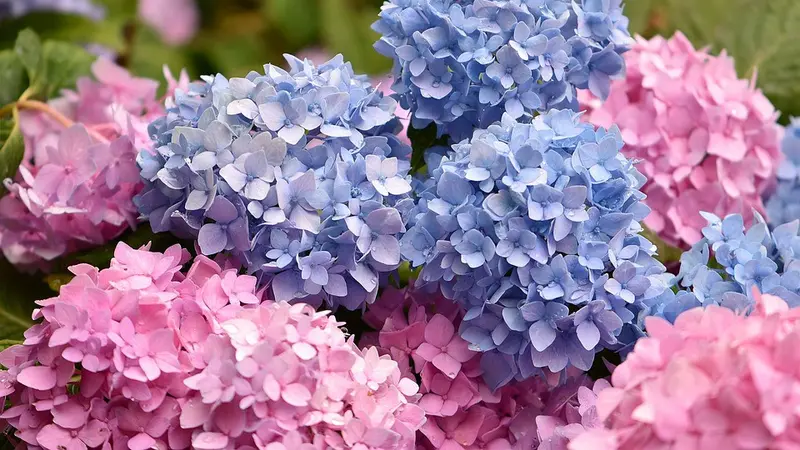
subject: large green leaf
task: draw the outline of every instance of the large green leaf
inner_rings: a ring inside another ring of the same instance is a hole
[[[37,277],[18,273],[12,265],[4,260],[0,259],[0,340],[18,340],[22,339],[23,332],[33,324],[31,317],[32,312],[35,307],[35,300],[51,297],[52,293]]]
[[[669,0],[665,6],[666,24],[661,31],[666,34],[679,29],[686,34],[696,46],[710,46],[715,51],[727,50],[736,60],[736,66],[740,76],[748,77],[758,72],[758,85],[776,106],[786,115],[800,115],[800,26],[800,0],[704,0],[700,2],[693,0]]]
[[[38,35],[30,29],[24,29],[19,34],[16,40],[14,48],[15,52],[27,71],[29,80],[34,80],[39,72],[42,58],[42,44]]]
[[[27,78],[23,64],[12,50],[4,50],[0,52],[0,108],[18,99],[27,86]]]
[[[57,41],[46,41],[43,46],[43,62],[40,75],[37,79],[37,93],[45,98],[50,98],[58,94],[62,89],[74,87],[78,78],[89,74],[91,66],[96,58],[78,45]]]

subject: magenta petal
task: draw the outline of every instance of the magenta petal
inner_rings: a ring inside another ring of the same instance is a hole
[[[56,372],[52,368],[45,366],[31,366],[22,370],[17,377],[17,381],[25,386],[36,390],[45,391],[53,388],[56,386],[57,376]]]
[[[128,448],[131,450],[146,450],[152,448],[156,443],[155,439],[148,435],[144,433],[139,433],[128,441]]]
[[[455,330],[452,322],[443,315],[437,314],[430,319],[425,329],[425,340],[433,345],[441,348],[446,346],[452,338]]]
[[[432,362],[435,367],[440,370],[451,379],[455,378],[461,370],[461,363],[456,360],[448,354],[442,353],[433,358]]]

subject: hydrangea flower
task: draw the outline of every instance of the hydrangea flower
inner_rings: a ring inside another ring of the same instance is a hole
[[[431,150],[426,157],[431,177],[420,187],[420,202],[400,245],[403,256],[415,266],[422,266],[416,285],[437,285],[447,298],[455,300],[467,311],[459,333],[474,348],[486,353],[487,364],[506,377],[496,383],[501,386],[514,377],[525,379],[542,367],[556,373],[570,367],[588,370],[599,348],[620,349],[641,333],[641,317],[659,303],[672,279],[654,258],[655,246],[638,234],[649,209],[641,202],[643,177],[621,153],[622,139],[617,129],[597,129],[579,120],[579,115],[569,110],[553,110],[524,125],[506,114],[503,121],[475,131],[473,137],[454,145],[445,155]]]
[[[451,135],[456,141],[469,137],[475,127],[484,127],[507,113],[517,118],[552,109],[570,107],[577,110],[576,89],[588,89],[601,98],[608,96],[610,80],[624,76],[625,64],[621,54],[627,50],[631,41],[628,31],[628,20],[622,13],[622,0],[601,1],[533,0],[518,1],[502,0],[419,0],[386,0],[372,29],[383,35],[374,46],[378,52],[394,60],[394,90],[399,96],[402,106],[412,112],[412,126],[419,129],[435,122],[440,135]]]
[[[370,308],[372,325],[378,327],[380,332],[366,335],[362,339],[362,344],[377,342],[381,350],[396,360],[409,376],[413,374],[421,379],[419,406],[426,412],[427,420],[418,433],[420,446],[425,449],[454,448],[466,448],[557,450],[566,449],[565,444],[558,447],[558,437],[566,426],[576,434],[584,429],[580,423],[593,428],[596,415],[593,402],[596,397],[587,386],[587,381],[579,371],[571,371],[571,377],[563,380],[557,375],[537,377],[496,389],[492,381],[503,374],[480,364],[480,353],[467,348],[468,343],[455,333],[464,314],[439,294],[404,288],[385,290],[376,305],[388,306],[384,309]],[[598,382],[598,392],[603,382]]]
[[[172,45],[181,45],[187,43],[195,34],[200,24],[200,13],[195,0],[140,0],[138,4],[138,15],[144,23],[155,29],[165,43]]]
[[[398,140],[399,122],[393,115],[397,103],[374,89],[364,77],[356,76],[340,55],[318,67],[287,55],[290,71],[267,64],[264,75],[252,72],[244,78],[207,77],[176,94],[175,106],[149,126],[156,148],[140,152],[138,162],[147,187],[135,202],[156,232],[168,231],[196,239],[205,256],[227,250],[264,284],[270,286],[276,300],[295,300],[356,309],[375,299],[382,276],[400,266],[399,239],[406,230],[403,212],[413,207],[409,174],[410,147]]]
[[[765,197],[767,218],[770,224],[774,226],[800,219],[800,119],[793,119],[791,124],[786,128],[781,147],[784,157],[777,169],[777,186]]]
[[[175,245],[163,253],[132,249],[123,243],[118,245],[109,268],[101,270],[86,264],[71,267],[74,279],[62,287],[57,297],[40,301],[33,318],[43,320],[26,331],[24,342],[0,352],[0,404],[9,406],[0,415],[12,428],[11,432],[27,446],[52,450],[68,448],[195,448],[204,449],[251,448],[414,449],[415,434],[426,418],[416,404],[418,385],[401,375],[397,363],[373,348],[358,349],[328,312],[317,312],[310,305],[262,301],[262,291],[256,291],[256,280],[199,255],[184,274],[180,267],[189,260],[189,253]]]
[[[94,78],[78,79],[76,91],[67,91],[60,97],[50,101],[48,106],[76,124],[68,128],[45,113],[25,110],[21,113],[20,125],[25,139],[25,155],[16,178],[5,182],[9,192],[0,201],[0,245],[6,258],[16,265],[46,268],[47,262],[65,254],[103,244],[136,224],[138,214],[132,200],[142,187],[135,161],[137,147],[148,145],[150,141],[146,131],[148,122],[163,113],[163,107],[156,98],[157,83],[152,80],[132,77],[128,72],[106,59],[100,58],[92,66]],[[178,84],[167,72],[171,92]]]
[[[709,225],[702,229],[704,237],[681,256],[680,285],[686,289],[666,300],[660,305],[658,314],[672,322],[681,312],[697,306],[720,305],[738,311],[749,311],[754,304],[753,287],[765,293],[780,297],[791,307],[800,306],[800,226],[800,219],[780,225],[770,230],[761,216],[756,214],[754,224],[747,230],[743,219],[741,215],[731,215],[721,219],[711,213],[702,213]]]
[[[670,40],[657,36],[649,40],[638,37],[631,51],[625,54],[627,77],[613,84],[610,96],[604,101],[587,94],[580,96],[583,107],[588,110],[585,119],[598,126],[618,125],[626,145],[624,152],[629,158],[641,160],[640,169],[649,181],[642,189],[653,212],[645,221],[646,226],[670,245],[687,248],[701,239],[701,230],[706,223],[697,211],[708,211],[721,217],[736,213],[751,219],[753,210],[763,213],[762,195],[772,182],[778,166],[780,129],[776,122],[779,114],[755,85],[755,81],[738,79],[733,60],[724,52],[718,56],[711,56],[707,50],[695,50],[686,37],[678,31]]]
[[[638,341],[634,350],[614,371],[611,378],[612,386],[600,392],[596,401],[596,412],[601,426],[575,436],[569,446],[569,450],[648,450],[670,448],[772,449],[797,446],[800,423],[795,408],[800,387],[797,371],[799,362],[796,348],[800,334],[800,316],[778,297],[755,293],[757,305],[753,314],[744,316],[722,307],[696,308],[681,315],[673,325],[655,317],[647,319],[648,337]]]

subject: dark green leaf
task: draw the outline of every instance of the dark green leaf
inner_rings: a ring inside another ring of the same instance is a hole
[[[4,179],[13,177],[17,171],[24,154],[24,140],[15,118],[10,119],[0,119],[0,179]]]
[[[15,52],[27,71],[29,80],[36,80],[38,74],[40,69],[42,57],[42,44],[40,38],[32,29],[26,28],[19,33],[16,40],[14,48]]]
[[[56,41],[47,41],[43,47],[43,63],[42,72],[37,81],[36,92],[45,98],[50,98],[60,93],[63,88],[74,88],[76,82],[79,77],[88,75],[95,57],[79,46],[68,43]]]
[[[10,50],[0,51],[0,108],[18,99],[27,87],[27,78],[25,72],[25,68],[22,63],[14,52]]]
[[[22,339],[23,332],[33,324],[31,316],[33,310],[36,306],[34,302],[40,299],[45,299],[53,295],[44,284],[34,276],[20,274],[11,264],[4,260],[0,260],[0,340],[7,339],[15,340]]]
[[[322,18],[322,34],[325,41],[325,46],[332,54],[341,53],[351,62],[357,72],[373,74],[384,74],[391,68],[391,61],[377,53],[373,48],[373,44],[380,37],[369,27],[377,18],[377,11],[372,8],[366,8],[360,9],[350,6],[347,0],[320,0],[318,3],[319,13]]]

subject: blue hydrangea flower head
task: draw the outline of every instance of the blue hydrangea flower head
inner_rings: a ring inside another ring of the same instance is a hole
[[[771,226],[775,226],[795,220],[800,219],[800,119],[795,118],[786,129],[782,145],[782,150],[784,154],[784,159],[778,168],[777,175],[777,181],[775,189],[765,200],[767,217]]]
[[[401,261],[400,239],[407,227],[404,212],[413,209],[409,171],[411,149],[396,137],[401,126],[393,114],[397,102],[375,90],[365,78],[354,74],[350,65],[340,55],[319,67],[288,55],[289,71],[267,64],[264,74],[252,72],[243,78],[205,77],[185,90],[176,92],[174,105],[149,127],[155,149],[141,151],[138,161],[146,187],[134,201],[156,232],[168,231],[197,240],[202,253],[209,256],[227,251],[270,288],[276,300],[295,300],[356,309],[373,300],[386,273],[396,270]]]
[[[504,112],[517,119],[556,108],[577,108],[576,89],[588,89],[601,98],[607,97],[612,79],[624,76],[625,66],[622,55],[631,44],[627,19],[622,13],[622,0],[386,0],[373,27],[382,36],[374,47],[382,54],[394,60],[394,89],[401,101],[401,106],[412,111],[412,127],[423,128],[432,123],[437,124],[439,133],[450,135],[457,141],[469,137],[475,127],[483,127],[499,119]]]
[[[781,297],[792,307],[800,306],[800,220],[795,220],[770,229],[760,215],[756,214],[754,224],[747,230],[741,215],[731,215],[722,219],[712,214],[702,213],[709,223],[703,230],[704,238],[681,256],[680,285],[683,289],[679,294],[661,303],[657,314],[673,321],[682,312],[697,306],[720,305],[739,311],[748,311],[754,304],[753,289]]]
[[[642,318],[658,305],[673,279],[655,258],[655,246],[640,235],[640,222],[649,212],[639,188],[644,181],[632,162],[620,153],[623,143],[618,129],[600,130],[580,121],[580,115],[570,110],[553,110],[522,124],[506,113],[502,120],[452,146],[444,156],[435,148],[427,154],[428,179],[420,184],[418,206],[400,243],[401,253],[414,266],[423,266],[416,283],[438,285],[446,297],[460,303],[467,311],[461,330],[462,336],[492,361],[511,361],[501,366],[514,368],[516,378],[524,378],[543,368],[556,372],[572,366],[588,371],[597,350],[623,348],[641,334]],[[504,374],[487,374],[487,380],[508,380]]]

